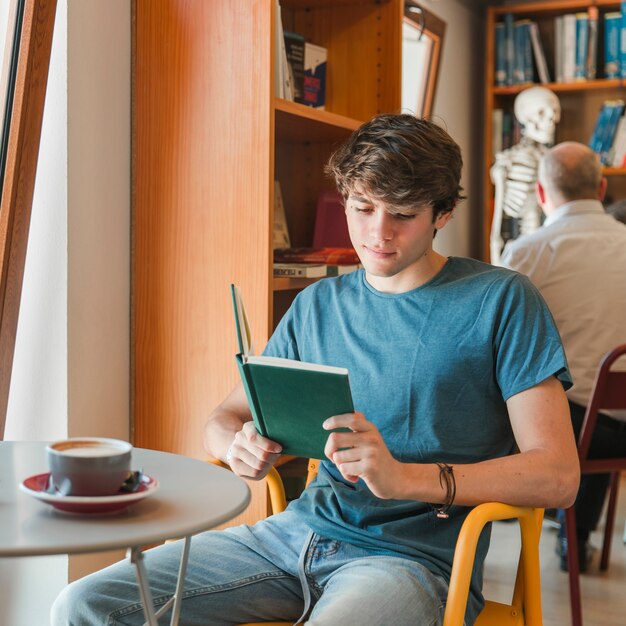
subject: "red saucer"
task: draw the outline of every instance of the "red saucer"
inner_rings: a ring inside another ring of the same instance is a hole
[[[137,502],[153,494],[158,488],[159,484],[157,480],[146,475],[138,489],[133,492],[123,492],[110,496],[87,497],[79,496],[66,496],[58,494],[51,494],[46,491],[49,480],[49,473],[43,473],[26,478],[18,487],[24,492],[52,506],[56,509],[64,512],[78,514],[106,514],[120,511]]]

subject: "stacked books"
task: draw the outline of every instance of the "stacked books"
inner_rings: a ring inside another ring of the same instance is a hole
[[[301,34],[283,30],[280,2],[276,1],[275,55],[276,61],[275,84],[275,96],[281,98],[321,109],[325,109],[326,89],[327,48],[307,42]]]
[[[360,261],[354,249],[350,248],[336,248],[330,247],[312,248],[300,247],[274,250],[274,277],[313,278],[342,275],[354,271],[360,267]]]

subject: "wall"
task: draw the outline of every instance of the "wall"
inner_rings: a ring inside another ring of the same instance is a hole
[[[467,200],[458,206],[453,220],[436,236],[435,247],[441,254],[480,258],[481,250],[482,191],[481,186],[482,143],[483,39],[480,35],[483,30],[484,19],[479,12],[459,0],[448,0],[444,2],[424,2],[424,6],[446,22],[446,30],[437,89],[432,116],[441,122],[461,147],[464,163],[462,183]]]
[[[130,185],[130,3],[125,0],[58,1],[57,12],[26,265],[5,436],[6,440],[45,440],[89,434],[129,439]],[[68,558],[64,556],[0,560],[0,624],[48,624],[49,605],[67,581],[124,555],[118,553]],[[33,603],[32,588],[38,589],[38,602]]]

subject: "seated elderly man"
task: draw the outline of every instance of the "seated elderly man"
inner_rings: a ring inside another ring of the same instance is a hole
[[[546,218],[542,228],[529,235],[511,242],[505,247],[501,261],[502,265],[526,274],[543,295],[554,317],[563,342],[574,385],[567,393],[575,432],[579,433],[601,357],[609,350],[626,341],[626,325],[623,320],[626,306],[626,226],[605,212],[602,202],[606,188],[598,156],[585,145],[573,142],[564,142],[549,150],[541,159],[538,172],[537,197]],[[584,475],[575,505],[581,572],[587,568],[589,535],[599,521],[609,482],[609,474]],[[624,416],[600,414],[590,452],[591,457],[626,456],[626,423]],[[566,539],[562,523],[558,548],[561,558],[561,569],[566,570]]]

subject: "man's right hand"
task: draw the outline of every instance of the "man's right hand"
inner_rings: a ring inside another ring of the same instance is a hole
[[[233,472],[242,477],[253,480],[260,480],[265,477],[280,455],[282,450],[281,445],[259,434],[253,422],[249,421],[244,424],[241,430],[236,433],[234,439],[229,448],[229,464]]]

